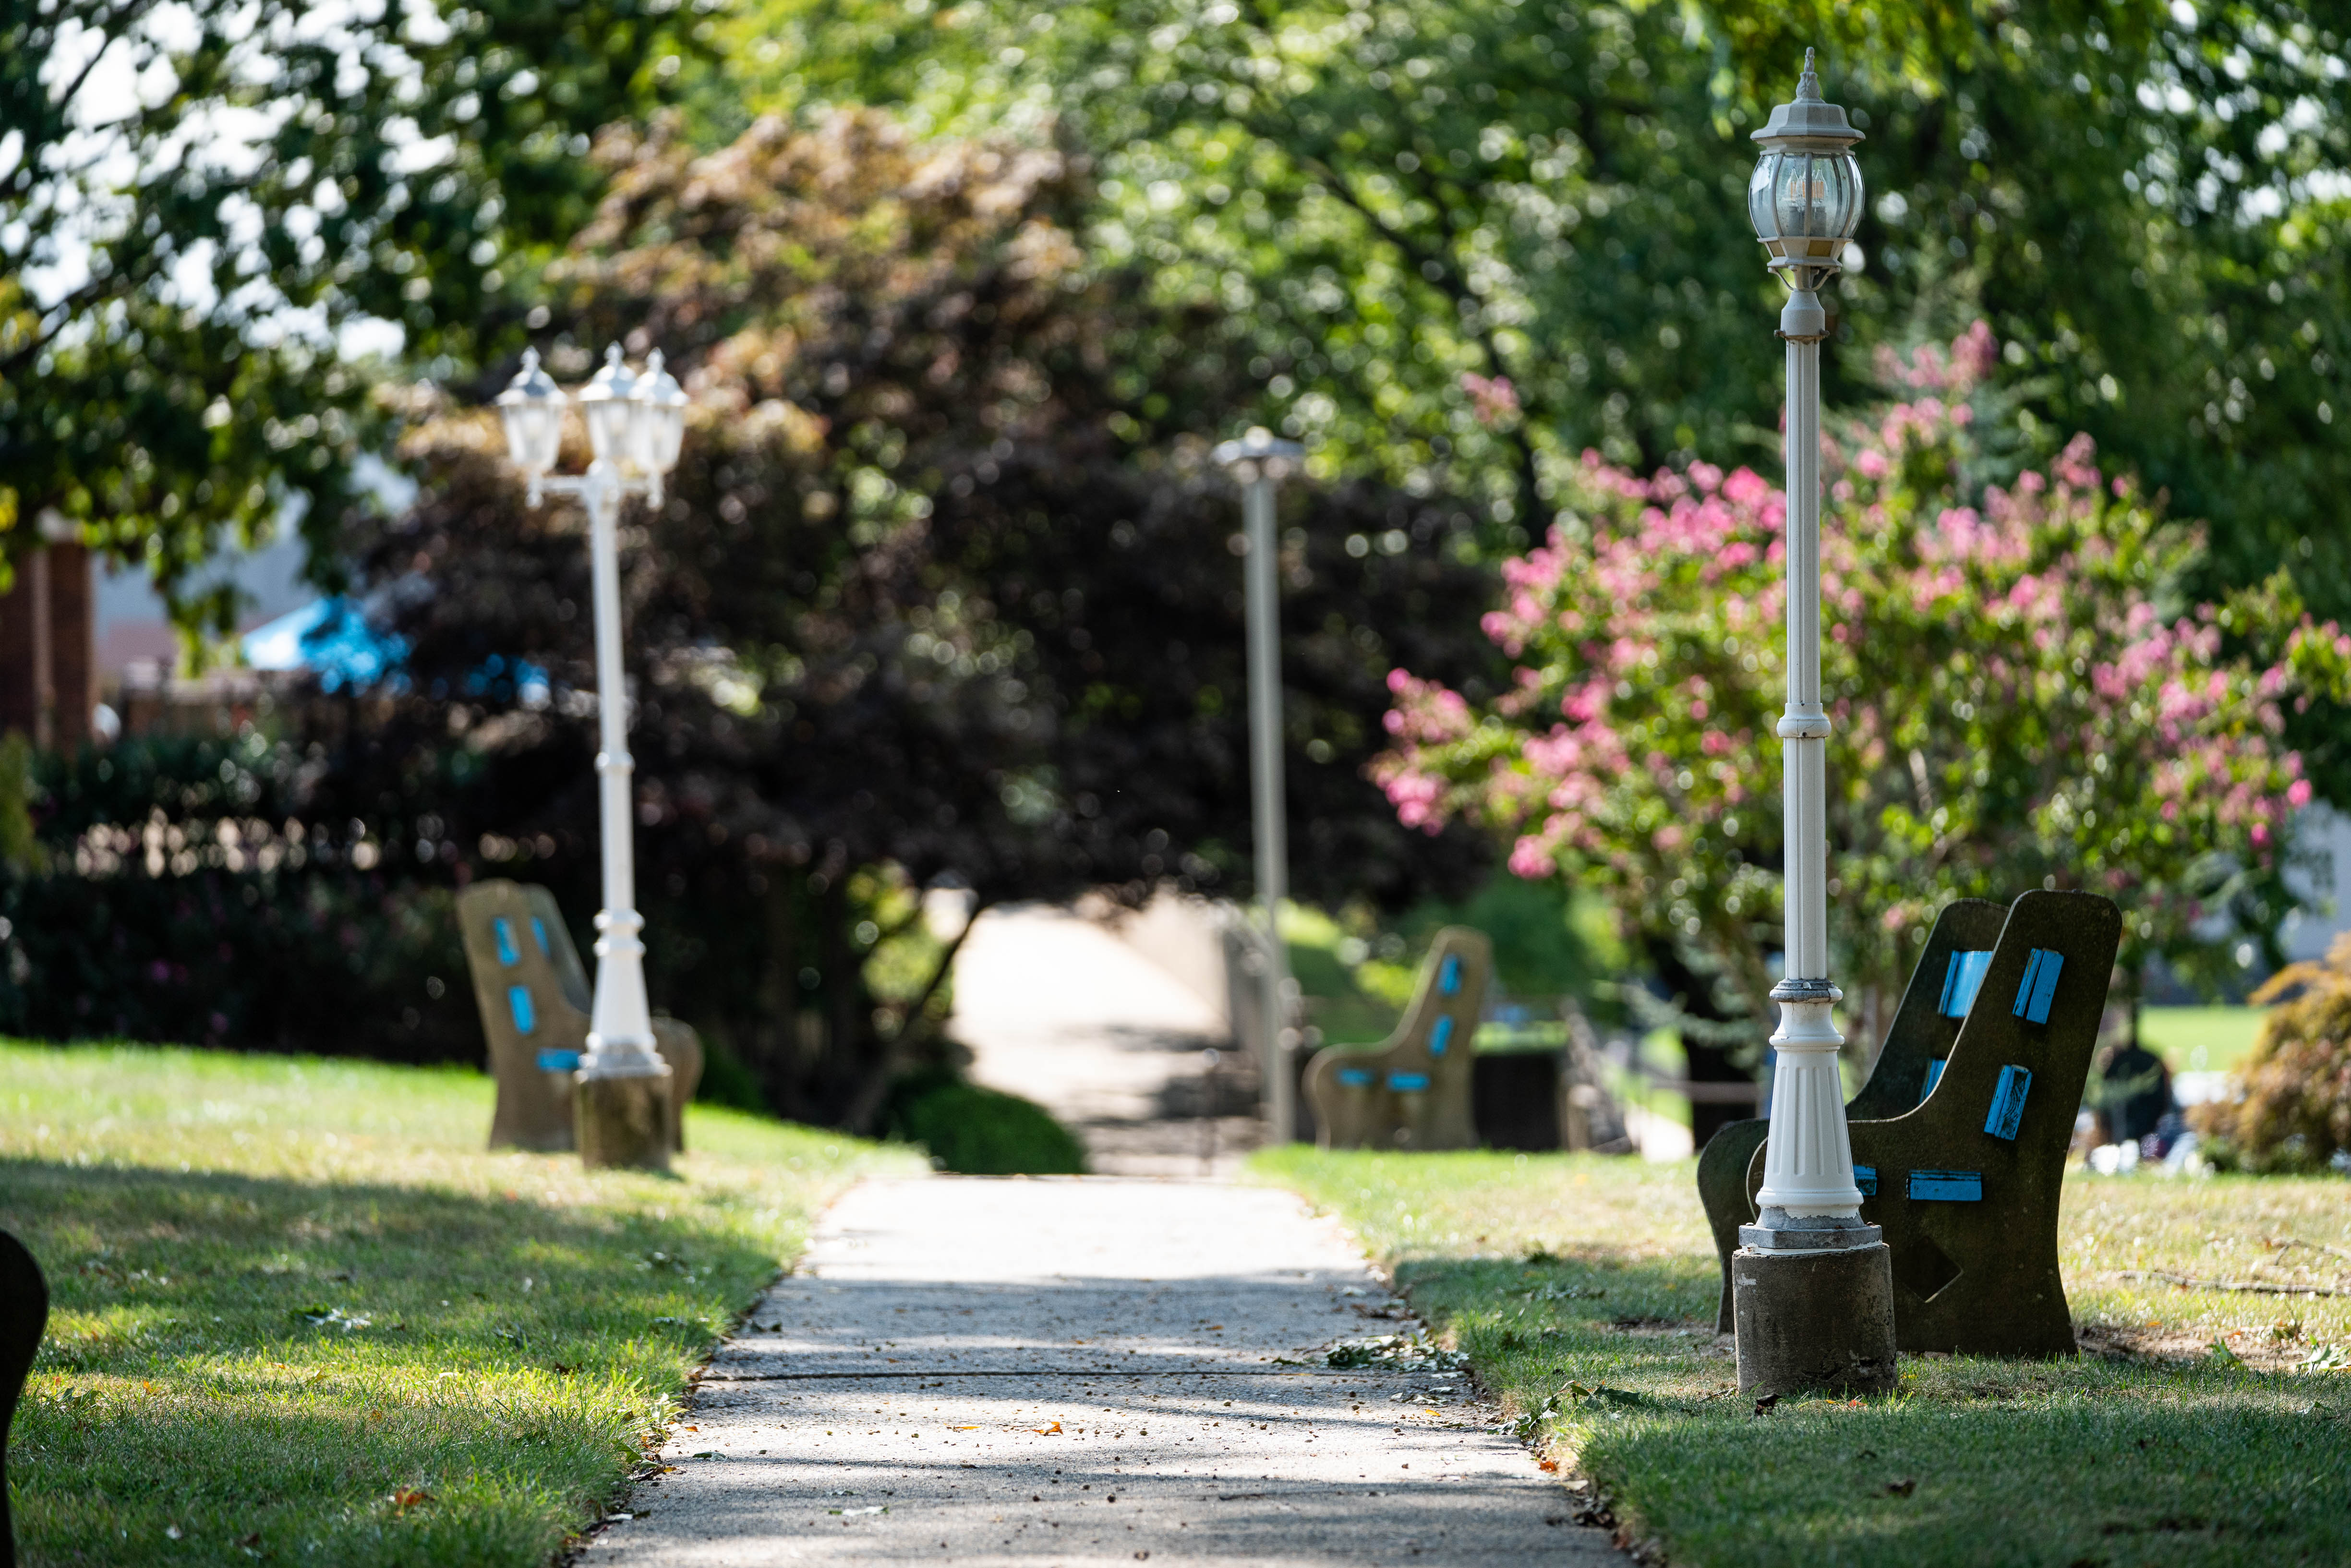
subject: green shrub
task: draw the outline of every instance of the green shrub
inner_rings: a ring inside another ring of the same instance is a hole
[[[2196,1107],[2193,1119],[2215,1164],[2260,1173],[2321,1170],[2351,1148],[2351,934],[2337,939],[2324,961],[2299,963],[2282,969],[2252,995],[2257,1004],[2283,998],[2268,1014],[2253,1050],[2238,1074],[2241,1098]]]
[[[1040,1105],[1020,1097],[953,1080],[930,1079],[908,1084],[894,1098],[888,1122],[891,1136],[924,1145],[943,1168],[964,1175],[1065,1175],[1084,1173],[1084,1150],[1075,1136]]]

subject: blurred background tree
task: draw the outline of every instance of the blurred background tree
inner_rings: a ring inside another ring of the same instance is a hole
[[[1250,322],[1262,419],[1316,440],[1327,464],[1468,498],[1499,546],[1536,538],[1570,465],[1587,446],[1637,470],[1692,455],[1776,465],[1781,354],[1768,329],[1779,290],[1741,239],[1749,132],[1791,89],[1804,46],[1823,46],[1823,77],[1855,114],[1873,204],[1831,308],[1846,355],[1832,356],[1826,396],[1850,404],[1873,392],[1872,346],[1948,336],[1980,316],[2004,343],[2026,433],[2046,453],[2076,430],[2212,532],[2195,592],[2252,584],[2283,563],[2322,614],[2351,614],[2351,451],[2331,427],[2351,406],[2351,287],[2337,267],[2351,191],[2351,92],[2341,16],[2293,0],[2171,6],[2156,0],[2040,0],[1998,7],[1823,4],[1588,6],[1549,0],[1177,0],[1176,4],[759,0],[729,23],[729,67],[695,101],[802,110],[845,99],[904,103],[920,124],[1014,126],[1086,147],[1102,159],[1101,243],[1153,265],[1171,295],[1215,298]],[[2299,735],[2328,794],[2350,792],[2332,735]]]
[[[1081,169],[1050,149],[914,138],[882,115],[845,111],[804,132],[761,121],[728,148],[700,154],[664,125],[605,141],[611,191],[576,247],[550,271],[550,360],[584,369],[588,345],[636,322],[636,347],[662,346],[695,398],[685,458],[658,515],[631,514],[626,537],[643,893],[653,991],[745,1064],[775,1110],[801,1119],[869,1125],[893,1078],[930,1064],[956,935],[925,930],[921,893],[953,889],[969,907],[1109,888],[1137,902],[1159,883],[1226,894],[1247,887],[1246,708],[1233,492],[1186,431],[1233,396],[1236,371],[1196,348],[1227,330],[1211,312],[1154,308],[1136,273],[1092,267],[1062,220],[1086,199]],[[404,447],[425,488],[398,519],[357,514],[348,547],[405,653],[403,686],[329,754],[317,795],[364,817],[419,776],[468,780],[440,797],[441,832],[459,865],[554,883],[579,910],[593,907],[593,794],[584,710],[592,679],[582,520],[568,507],[528,510],[486,415],[449,408]],[[1283,517],[1298,884],[1302,896],[1390,903],[1466,887],[1489,857],[1474,833],[1432,841],[1403,829],[1366,776],[1386,669],[1426,658],[1475,687],[1498,664],[1474,632],[1487,577],[1443,550],[1454,517],[1397,491],[1362,484],[1293,492]]]
[[[185,628],[220,637],[236,629],[235,588],[199,569],[225,546],[262,540],[289,508],[314,530],[313,572],[338,580],[332,534],[354,493],[354,467],[389,439],[370,411],[371,354],[436,375],[517,340],[538,299],[536,267],[589,216],[598,191],[588,136],[602,124],[647,113],[710,30],[706,15],[661,0],[597,0],[555,7],[498,0],[455,11],[386,3],[327,10],[295,0],[201,0],[166,6],[101,0],[15,6],[0,27],[0,575],[33,531],[16,524],[52,512],[113,559],[145,568]]]

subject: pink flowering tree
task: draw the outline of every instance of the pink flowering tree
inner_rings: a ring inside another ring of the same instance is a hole
[[[2344,692],[2351,639],[2307,621],[2283,579],[2216,605],[2175,602],[2171,590],[2201,548],[2195,529],[2168,524],[2129,479],[2102,475],[2085,436],[2004,484],[1977,483],[1978,428],[1994,423],[1990,331],[1980,325],[1951,347],[1880,364],[1907,399],[1844,425],[1824,441],[1823,693],[1833,716],[1829,815],[1834,975],[1848,993],[1856,1046],[1877,1040],[1937,912],[1962,894],[2006,900],[2028,886],[2082,887],[2114,896],[2126,910],[2129,964],[2150,950],[2189,955],[2203,917],[2225,907],[2245,925],[2273,927],[2289,904],[2278,880],[2290,816],[2310,795],[2297,756],[2280,740],[2285,706]],[[1514,689],[1483,706],[1398,669],[1377,776],[1406,824],[1469,819],[1507,838],[1517,875],[1573,878],[1607,891],[1631,928],[1674,943],[1715,976],[1733,1011],[1765,1021],[1781,915],[1784,497],[1761,476],[1697,463],[1644,478],[1587,455],[1544,544],[1504,567],[1505,600],[1483,627],[1517,664]]]

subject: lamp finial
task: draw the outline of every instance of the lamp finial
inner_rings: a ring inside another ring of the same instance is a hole
[[[1822,101],[1820,84],[1815,69],[1815,49],[1807,47],[1796,96],[1799,100]]]

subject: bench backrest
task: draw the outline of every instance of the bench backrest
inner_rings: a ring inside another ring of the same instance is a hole
[[[590,993],[583,967],[548,890],[503,879],[472,883],[456,899],[461,931],[498,1092],[489,1146],[559,1150],[573,1147],[571,1083],[589,1030]]]
[[[1447,926],[1437,933],[1421,967],[1414,994],[1395,1029],[1377,1046],[1333,1046],[1315,1054],[1304,1081],[1321,1146],[1438,1149],[1475,1147],[1478,1140],[1472,1111],[1475,1039],[1492,971],[1491,944],[1483,933],[1466,926]]]
[[[2017,898],[1987,941],[1985,907],[1976,900],[1946,910],[1913,977],[1878,1068],[1847,1110],[1863,1218],[1880,1227],[1892,1255],[1899,1348],[1992,1354],[2065,1354],[2074,1347],[2055,1244],[2064,1169],[2119,945],[2122,915],[2113,901],[2090,894],[2033,890]],[[1725,1127],[1700,1155],[1699,1189],[1726,1270],[1739,1224],[1752,1222],[1764,1165],[1765,1123]]]

